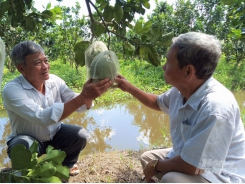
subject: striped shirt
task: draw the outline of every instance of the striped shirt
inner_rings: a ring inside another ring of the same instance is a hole
[[[17,135],[28,135],[33,137],[40,141],[47,141],[52,140],[53,137],[59,129],[62,122],[58,120],[60,119],[63,113],[64,107],[64,103],[69,101],[78,95],[68,87],[62,79],[55,75],[50,74],[49,79],[45,81],[45,96],[37,90],[21,75],[13,80],[6,84],[3,90],[3,96],[4,106],[7,112],[9,117],[9,121],[11,125],[12,132],[7,141]],[[87,110],[86,105],[84,105],[76,111],[83,111]]]
[[[183,104],[183,97],[177,89],[173,87],[165,93],[157,97],[157,102],[161,110],[170,115],[170,130],[173,148],[168,155],[169,159],[179,154],[184,161],[200,169],[204,169],[202,176],[211,182],[245,182],[245,137],[244,126],[240,117],[240,112],[239,107],[232,93],[216,80],[211,77],[189,98],[185,104]]]

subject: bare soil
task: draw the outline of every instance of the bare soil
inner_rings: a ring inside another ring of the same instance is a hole
[[[143,151],[130,151],[116,151],[103,153],[99,153],[86,155],[80,158],[77,164],[80,170],[79,174],[75,176],[71,176],[67,183],[145,183],[144,176],[141,164],[139,159]]]

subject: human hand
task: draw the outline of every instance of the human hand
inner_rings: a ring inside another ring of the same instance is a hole
[[[155,183],[155,181],[151,178],[154,176],[158,173],[158,170],[157,172],[153,166],[152,165],[150,161],[145,167],[143,170],[144,174],[145,174],[145,178],[147,183]]]
[[[92,83],[92,79],[90,79],[84,84],[83,89],[81,93],[81,95],[85,100],[88,109],[92,104],[92,100],[100,96],[105,92],[106,92],[109,87],[111,86],[112,82],[110,79],[107,78],[95,83]]]
[[[118,74],[114,80],[117,82],[118,86],[118,88],[119,88],[123,91],[127,91],[128,87],[130,84],[122,75]]]

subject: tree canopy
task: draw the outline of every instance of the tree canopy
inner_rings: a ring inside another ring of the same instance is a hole
[[[50,57],[54,59],[61,58],[64,63],[69,62],[75,67],[84,66],[85,60],[83,54],[89,44],[96,40],[101,40],[107,43],[108,48],[113,50],[123,57],[137,57],[145,60],[155,66],[159,66],[163,57],[171,43],[171,39],[176,35],[190,31],[199,31],[216,35],[219,39],[223,40],[225,45],[224,51],[227,56],[227,62],[234,55],[238,64],[244,57],[244,36],[245,30],[244,25],[245,21],[244,16],[245,6],[243,0],[202,0],[198,1],[182,0],[177,0],[173,7],[164,1],[157,3],[154,11],[149,15],[147,19],[141,17],[136,21],[135,14],[144,15],[146,10],[150,8],[150,0],[137,0],[133,1],[119,0],[112,1],[108,0],[85,0],[89,15],[79,16],[79,12],[81,8],[78,1],[73,8],[56,6],[51,9],[51,3],[48,3],[45,10],[41,12],[33,7],[34,0],[0,0],[0,34],[6,45],[6,50],[8,54],[13,46],[17,43],[26,39],[31,39],[36,41],[43,46]],[[7,57],[6,65],[10,70],[14,69]],[[60,20],[58,24],[57,20]]]

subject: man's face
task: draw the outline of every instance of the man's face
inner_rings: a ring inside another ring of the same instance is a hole
[[[182,84],[184,80],[183,80],[185,75],[184,75],[186,71],[185,68],[185,67],[181,69],[180,70],[177,58],[177,49],[173,47],[170,47],[170,49],[168,53],[167,54],[166,62],[163,67],[164,72],[164,76],[165,80],[166,83],[171,85],[177,87]]]
[[[25,60],[26,64],[20,64],[18,67],[19,72],[22,73],[22,74],[27,80],[29,82],[33,85],[39,85],[45,82],[45,80],[49,79],[49,72],[50,66],[48,62],[48,59],[43,52],[39,52],[37,53],[36,53],[26,56]]]

